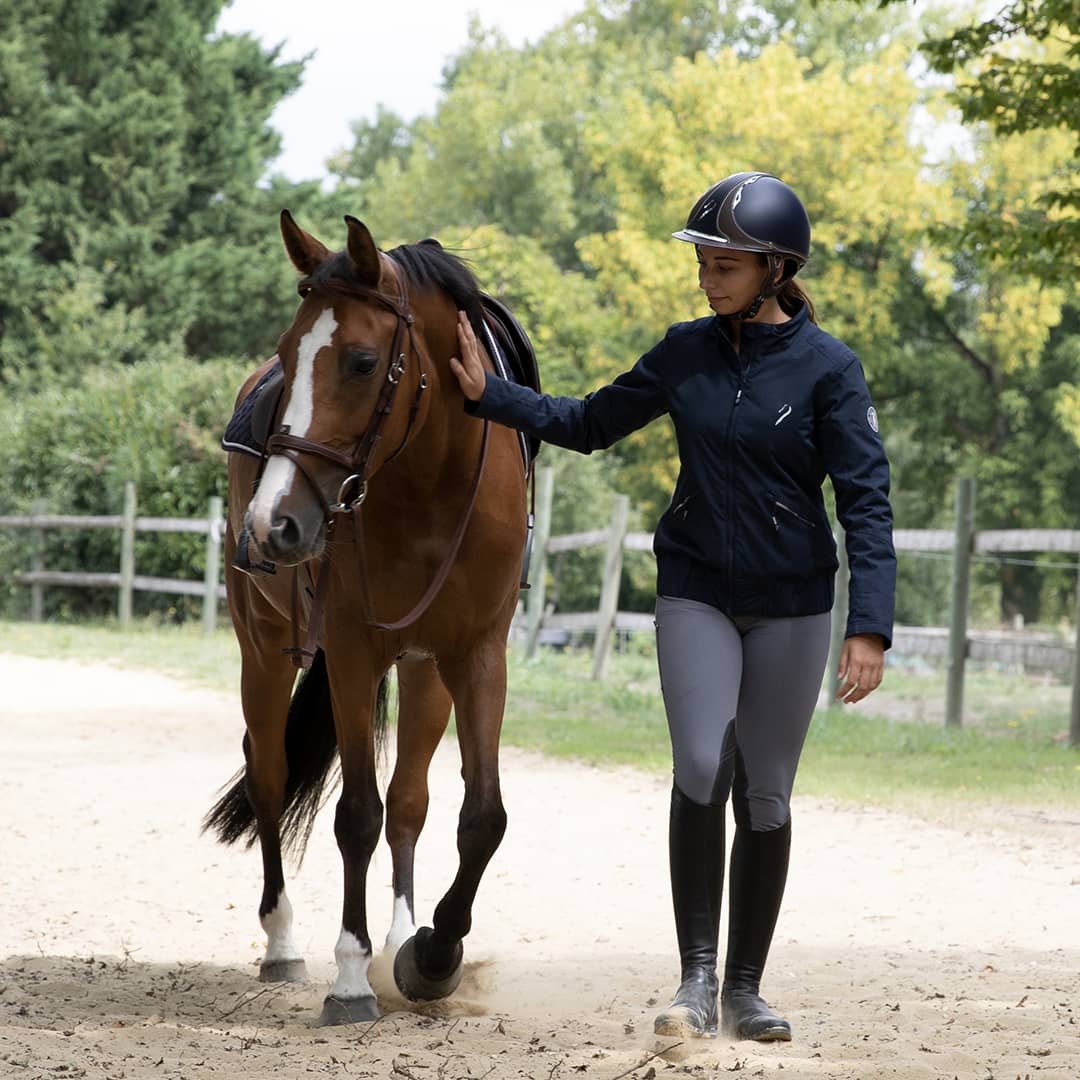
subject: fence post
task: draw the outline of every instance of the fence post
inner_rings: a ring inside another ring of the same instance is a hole
[[[41,573],[44,569],[45,541],[45,529],[38,527],[34,527],[31,534],[32,554],[31,571]],[[44,586],[38,582],[31,585],[31,621],[40,623],[44,618]],[[31,503],[31,514],[35,516],[46,514],[48,505],[45,499],[37,499]]]
[[[118,605],[118,615],[120,626],[125,629],[129,626],[132,614],[133,585],[135,573],[135,543],[136,491],[134,482],[128,481],[125,485],[122,521],[119,594]]]
[[[1080,573],[1078,573],[1077,584],[1076,625],[1076,632],[1071,703],[1069,746],[1080,747]]]
[[[218,585],[222,536],[221,529],[221,519],[223,511],[223,499],[219,496],[211,496],[209,500],[208,513],[208,527],[205,554],[204,591],[202,615],[202,629],[205,634],[212,634],[216,628],[218,604]]]
[[[526,602],[526,627],[525,656],[530,659],[535,655],[545,604],[546,549],[550,533],[554,476],[553,469],[548,466],[538,470],[537,475],[538,492],[533,545],[534,565],[531,571],[532,579]]]
[[[594,646],[592,679],[599,680],[604,677],[611,646],[617,609],[623,558],[623,547],[626,535],[629,512],[629,496],[622,494],[615,494],[606,554]]]
[[[849,600],[849,566],[847,557],[845,532],[842,526],[837,522],[834,534],[837,546],[837,554],[839,565],[836,573],[834,602],[832,612],[830,647],[827,672],[828,701],[825,703],[827,708],[836,705],[836,697],[840,687],[838,672],[839,662],[845,639]]]
[[[968,649],[967,634],[967,620],[970,580],[970,569],[974,538],[975,492],[975,478],[961,476],[957,481],[955,503],[956,513],[952,579],[952,594],[949,624],[949,648],[947,666],[945,717],[947,726],[958,726],[962,725],[964,668]]]

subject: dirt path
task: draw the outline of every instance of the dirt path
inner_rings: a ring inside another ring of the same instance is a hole
[[[503,785],[511,827],[485,878],[466,948],[467,978],[454,998],[422,1014],[406,1009],[381,963],[372,974],[386,1017],[374,1025],[322,1030],[311,1026],[332,977],[332,948],[338,932],[341,874],[328,811],[320,817],[304,866],[289,888],[312,982],[299,988],[259,984],[258,855],[220,848],[197,833],[200,817],[240,761],[241,722],[235,700],[152,675],[0,655],[3,776],[0,793],[0,1076],[26,1078],[388,1077],[398,1080],[490,1080],[745,1075],[820,1078],[1077,1079],[1080,1067],[1080,822],[1032,814],[989,832],[984,818],[961,827],[797,798],[791,881],[767,979],[767,993],[796,1029],[792,1044],[763,1046],[719,1039],[678,1046],[652,1035],[651,1016],[670,994],[677,975],[665,866],[667,779],[628,771],[601,771],[505,750]],[[418,910],[425,921],[452,874],[460,781],[452,742],[436,755],[431,819],[418,854]],[[389,927],[389,857],[382,846],[373,864],[369,899],[377,944]]]

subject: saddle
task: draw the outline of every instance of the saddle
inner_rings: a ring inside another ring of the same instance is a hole
[[[486,294],[481,294],[480,298],[482,315],[488,339],[485,343],[500,376],[539,392],[541,387],[538,366],[534,350],[526,333],[509,309],[500,301]],[[540,440],[534,437],[521,435],[526,474],[530,471],[531,464],[539,452]]]
[[[539,371],[535,353],[527,334],[504,303],[486,294],[481,294],[482,336],[499,376],[540,391]],[[284,375],[279,360],[269,368],[237,407],[227,426],[221,441],[222,448],[229,452],[245,453],[261,459],[265,456],[266,443],[276,427],[276,419],[284,387]],[[524,464],[527,475],[539,450],[540,440],[519,434]]]

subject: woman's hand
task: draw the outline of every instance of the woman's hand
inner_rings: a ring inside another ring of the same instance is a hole
[[[472,327],[465,312],[459,310],[457,331],[461,352],[461,358],[451,357],[449,362],[451,370],[456,377],[464,395],[468,400],[477,401],[482,397],[485,388],[486,374],[481,362],[479,347]]]
[[[846,639],[841,653],[838,671],[840,685],[836,696],[842,703],[853,704],[868,696],[881,683],[884,667],[884,641],[879,634],[858,634]]]

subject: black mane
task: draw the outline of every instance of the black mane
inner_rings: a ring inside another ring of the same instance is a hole
[[[436,240],[426,239],[418,243],[400,246],[384,253],[397,264],[407,283],[421,290],[441,289],[447,293],[457,308],[467,313],[477,334],[481,333],[482,316],[481,303],[482,292],[472,271],[463,259],[445,250]],[[346,250],[332,255],[316,268],[307,280],[316,290],[331,293],[341,290],[341,286],[360,286],[352,261]]]
[[[457,307],[473,316],[477,313],[481,292],[479,285],[472,271],[463,259],[447,251],[435,240],[427,239],[415,244],[403,245],[386,252],[404,271],[407,281],[423,290],[438,287],[447,292]]]

